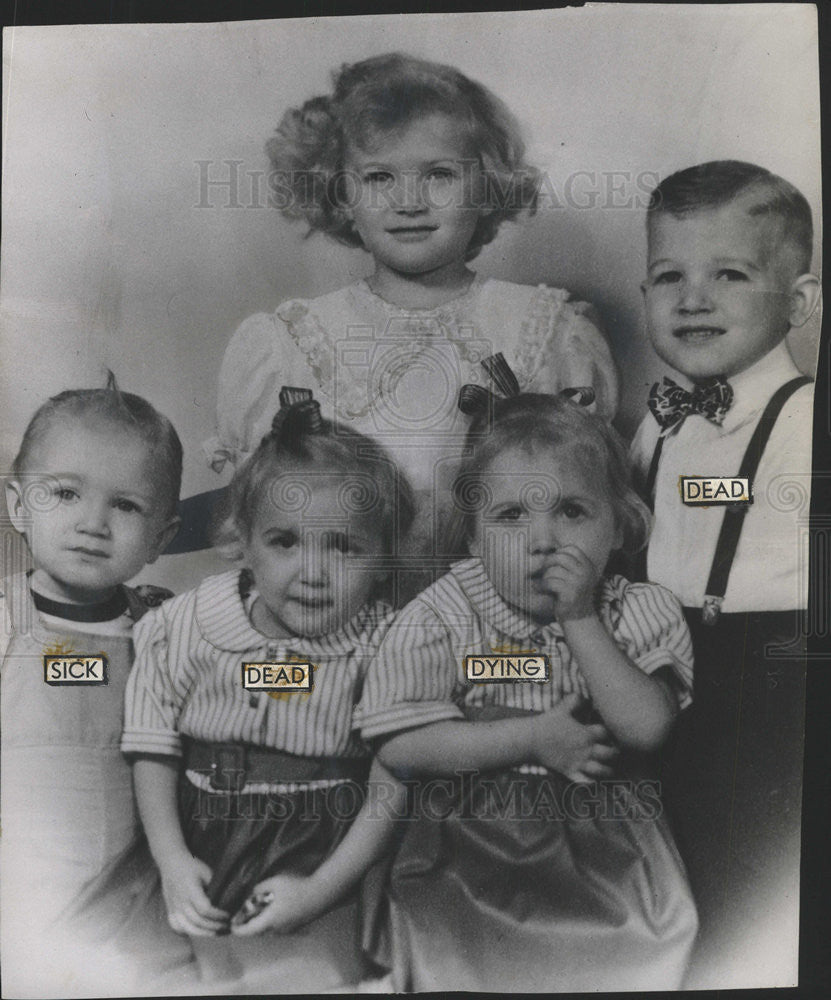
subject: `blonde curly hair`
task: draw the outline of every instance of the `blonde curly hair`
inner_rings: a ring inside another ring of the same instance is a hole
[[[525,211],[534,212],[541,179],[539,171],[525,162],[525,151],[519,124],[507,107],[490,90],[449,66],[398,53],[390,53],[343,66],[333,76],[333,93],[312,98],[299,107],[288,110],[265,148],[271,162],[270,202],[289,218],[306,220],[311,231],[322,231],[349,247],[364,247],[361,238],[346,210],[350,182],[344,164],[347,144],[364,149],[379,136],[397,132],[422,117],[437,113],[453,117],[478,157],[484,180],[483,209],[466,255],[468,261],[495,237],[501,224]]]

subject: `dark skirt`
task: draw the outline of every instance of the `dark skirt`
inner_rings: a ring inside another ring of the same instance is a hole
[[[760,984],[753,977],[763,966],[774,979],[789,964],[795,974],[799,876],[802,769],[804,737],[806,663],[801,612],[723,614],[714,627],[702,624],[700,609],[685,610],[694,641],[695,665],[693,704],[680,719],[674,739],[667,748],[662,778],[669,815],[699,908],[701,929],[689,985],[701,988]]]
[[[571,991],[670,989],[679,987],[696,932],[697,917],[681,861],[662,815],[655,782],[607,782],[578,786],[555,774],[527,774],[513,770],[422,782],[412,788],[411,818],[403,824],[403,840],[391,868],[385,894],[376,894],[374,919],[367,930],[367,944],[378,965],[392,965],[395,988],[400,990]]]
[[[277,873],[309,875],[338,847],[361,808],[365,787],[349,780],[326,788],[307,788],[289,793],[218,793],[200,789],[183,777],[180,783],[180,811],[185,839],[192,853],[211,867],[214,875],[206,891],[213,904],[233,915],[238,911],[257,883]],[[361,913],[356,893],[316,920],[291,933],[266,932],[251,939],[228,936],[192,939],[204,981],[225,983],[227,992],[278,993],[313,992],[358,983],[366,973],[360,942]]]

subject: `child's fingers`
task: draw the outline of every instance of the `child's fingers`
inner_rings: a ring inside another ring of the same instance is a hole
[[[207,896],[202,894],[191,896],[187,903],[188,912],[192,911],[205,926],[214,927],[222,927],[228,924],[230,917],[226,912],[213,906]]]
[[[230,918],[230,914],[212,905],[208,897],[204,894],[192,901],[195,908],[200,915],[208,919],[227,923]]]
[[[574,544],[571,544],[562,546],[556,550],[555,556],[555,560],[559,558],[574,559],[580,562],[590,562],[589,558],[583,550],[578,546]]]
[[[179,914],[180,919],[184,925],[186,933],[196,936],[215,936],[218,932],[227,928],[227,922],[214,920],[201,916],[192,904],[187,904]]]
[[[619,757],[619,750],[614,746],[604,743],[596,743],[592,749],[592,759],[598,761],[609,762],[615,760]]]
[[[244,937],[256,935],[261,933],[272,926],[277,908],[277,903],[272,903],[257,915],[244,922],[231,925],[231,934]]]
[[[287,884],[291,881],[291,876],[283,874],[278,874],[255,884],[250,893],[250,897],[254,897],[261,896],[266,893],[275,894],[281,887],[285,888]]]
[[[614,776],[614,769],[609,765],[593,759],[586,762],[582,767],[582,772],[589,777],[590,781]]]
[[[595,742],[613,746],[613,741],[611,735],[605,726],[601,723],[591,723],[585,726],[587,732]]]
[[[572,782],[576,784],[591,784],[595,779],[590,774],[585,773],[584,769],[580,768],[572,771],[566,772],[566,777]]]
[[[572,573],[583,568],[591,568],[593,565],[585,554],[577,546],[567,546],[558,549],[551,559],[551,563],[545,572],[545,576],[559,569],[568,573]]]

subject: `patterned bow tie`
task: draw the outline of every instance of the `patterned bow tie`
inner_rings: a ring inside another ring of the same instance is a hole
[[[648,405],[662,432],[676,426],[691,414],[698,414],[717,425],[721,425],[733,401],[733,389],[723,377],[713,377],[696,385],[691,393],[667,377],[664,377],[662,386],[654,383],[648,401]]]

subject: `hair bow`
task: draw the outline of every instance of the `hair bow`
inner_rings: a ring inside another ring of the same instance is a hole
[[[326,430],[319,403],[313,397],[312,391],[308,389],[288,386],[283,386],[279,394],[280,408],[273,418],[271,428],[271,436],[281,442],[292,443],[305,434],[323,434]]]
[[[458,406],[461,411],[470,416],[474,416],[491,412],[494,405],[501,398],[510,398],[521,395],[521,391],[517,378],[501,352],[483,358],[481,363],[492,382],[502,396],[498,396],[485,387],[470,383],[462,385],[459,395]],[[589,406],[595,399],[595,391],[591,386],[584,387],[570,387],[562,390],[558,395],[571,399],[580,406]]]

